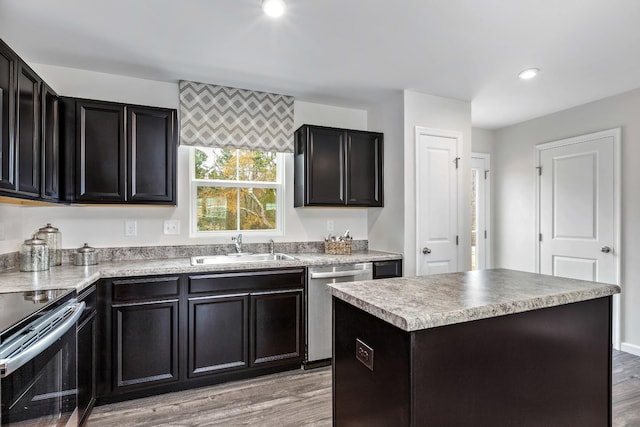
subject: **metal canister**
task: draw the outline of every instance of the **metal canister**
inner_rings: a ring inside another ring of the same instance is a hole
[[[36,234],[38,238],[44,240],[47,244],[49,252],[49,266],[57,266],[62,264],[61,234],[58,228],[54,227],[49,223],[44,227],[40,228]]]
[[[46,242],[35,235],[30,239],[25,240],[21,248],[20,255],[20,270],[25,272],[49,270],[49,251]]]
[[[73,255],[73,263],[77,266],[81,266],[94,265],[98,263],[97,251],[86,243],[84,243],[83,247],[76,250]]]

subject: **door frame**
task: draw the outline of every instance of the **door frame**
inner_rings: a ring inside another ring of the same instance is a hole
[[[421,186],[418,178],[420,165],[419,156],[419,139],[420,135],[432,136],[450,138],[456,139],[456,157],[459,158],[456,177],[456,200],[457,204],[456,213],[456,227],[458,239],[462,228],[463,211],[462,206],[463,201],[462,188],[462,183],[460,177],[460,173],[466,165],[465,159],[462,158],[463,136],[462,132],[456,131],[416,126],[415,129],[414,139],[415,143],[414,152],[415,161],[414,165],[415,171],[414,175],[415,187],[415,229],[416,233],[415,244],[415,272],[416,276],[420,275],[420,266],[419,257],[421,253],[421,245],[419,239],[421,228],[419,218]],[[459,271],[462,258],[464,255],[463,245],[458,244],[456,251],[456,271]]]
[[[485,229],[487,233],[487,236],[485,240],[485,268],[487,269],[492,268],[492,262],[493,260],[491,255],[492,243],[492,228],[491,205],[491,154],[483,153],[471,152],[471,159],[476,158],[484,159],[487,176],[485,184],[484,202],[485,204]]]
[[[614,205],[613,219],[614,223],[614,242],[612,242],[616,254],[615,263],[615,284],[621,287],[621,261],[622,257],[621,236],[621,128],[614,128],[606,130],[538,144],[534,148],[534,167],[533,171],[535,186],[535,229],[534,240],[535,272],[540,274],[540,243],[539,239],[540,229],[540,224],[542,217],[540,210],[541,206],[541,180],[538,170],[540,166],[542,151],[564,146],[583,143],[607,137],[613,137],[613,168],[614,193],[613,197]],[[619,351],[621,343],[621,308],[620,295],[613,295],[612,332],[613,347]]]

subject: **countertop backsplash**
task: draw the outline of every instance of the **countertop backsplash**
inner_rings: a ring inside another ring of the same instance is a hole
[[[182,258],[206,255],[220,255],[235,252],[235,246],[231,244],[214,244],[210,245],[149,246],[131,247],[95,248],[100,262],[171,258]],[[324,253],[324,241],[312,241],[310,242],[275,242],[274,251],[278,253],[296,254],[303,253]],[[0,254],[0,271],[9,270],[19,266],[19,252]],[[262,253],[269,252],[269,243],[244,243],[243,252]],[[353,251],[368,251],[368,240],[352,240]],[[73,253],[78,249],[62,249],[62,264],[71,264]]]

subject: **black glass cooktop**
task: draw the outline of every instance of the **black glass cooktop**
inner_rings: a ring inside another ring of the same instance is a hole
[[[19,292],[0,293],[0,335],[6,335],[4,334],[21,323],[34,320],[29,318],[33,316],[37,316],[40,312],[46,312],[50,306],[56,305],[59,300],[66,295],[75,292],[70,289],[54,289],[50,290],[43,290]]]

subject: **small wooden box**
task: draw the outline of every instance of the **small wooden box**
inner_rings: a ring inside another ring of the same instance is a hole
[[[351,248],[352,246],[351,241],[325,241],[325,253],[335,255],[342,255],[351,254]]]

